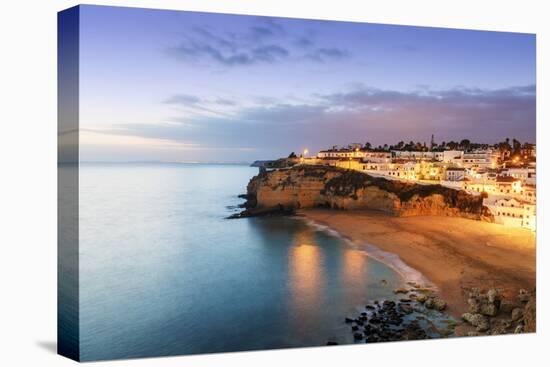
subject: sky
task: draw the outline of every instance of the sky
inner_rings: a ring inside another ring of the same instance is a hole
[[[259,159],[272,159],[308,149],[311,153],[335,145],[344,146],[350,143],[393,144],[401,140],[427,142],[434,133],[436,142],[466,139],[478,142],[494,143],[507,137],[535,143],[536,35],[511,33],[235,15],[95,6],[80,6],[80,158],[85,161],[249,162]]]

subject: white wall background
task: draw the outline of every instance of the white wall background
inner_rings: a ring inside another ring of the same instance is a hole
[[[68,366],[74,363],[55,354],[56,324],[56,11],[78,4],[74,1],[57,0],[3,2],[0,14],[0,163],[0,366]],[[549,182],[548,164],[549,144],[543,144],[550,138],[547,125],[549,114],[550,32],[545,1],[439,0],[332,1],[282,0],[217,1],[213,0],[130,0],[108,1],[93,1],[101,4],[327,19],[524,32],[536,32],[538,45],[537,128],[539,166],[538,183],[538,333],[534,335],[510,336],[417,342],[405,342],[370,345],[181,357],[97,363],[102,366],[206,366],[355,365],[414,365],[433,366],[496,365],[500,366],[541,365],[548,357],[550,308],[548,299],[549,263],[549,230],[542,225],[550,211],[546,188]]]

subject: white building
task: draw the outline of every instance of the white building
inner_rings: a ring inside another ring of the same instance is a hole
[[[415,151],[395,150],[391,151],[393,157],[397,159],[410,160],[443,160],[443,152],[425,151]]]
[[[522,194],[522,186],[520,180],[509,176],[498,176],[495,181],[496,189],[497,194],[511,195]]]
[[[365,157],[366,151],[358,149],[332,149],[330,150],[325,150],[318,152],[317,157],[321,159],[332,158],[340,159],[345,158],[356,158],[361,159]]]
[[[462,157],[462,163],[464,167],[469,168],[476,168],[474,169],[483,168],[494,168],[496,165],[496,156],[494,155],[492,150],[477,150],[479,151],[465,152]]]
[[[525,184],[536,184],[536,168],[532,167],[522,167],[520,168],[507,168],[502,171],[500,175],[511,177],[518,179]]]
[[[464,181],[465,175],[465,169],[460,167],[450,167],[445,170],[445,180],[448,181],[454,181],[452,182],[460,181]]]
[[[447,163],[462,164],[464,152],[463,151],[455,150],[445,150],[444,152],[443,150],[442,162]]]
[[[536,208],[535,204],[529,203],[513,198],[503,198],[497,200],[492,204],[487,206],[491,211],[495,218],[495,223],[506,225],[506,226],[527,228],[535,232],[536,228]]]
[[[365,155],[362,159],[366,162],[379,163],[387,163],[391,161],[392,157],[392,153],[383,151],[382,152],[378,151],[364,151]]]

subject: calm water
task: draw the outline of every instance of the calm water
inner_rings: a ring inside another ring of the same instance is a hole
[[[81,356],[83,360],[122,358],[325,345],[329,339],[342,343],[353,342],[349,327],[343,323],[344,316],[358,312],[368,299],[393,298],[392,289],[402,284],[401,277],[388,267],[349,246],[345,241],[294,218],[255,218],[231,220],[225,219],[242,200],[236,196],[244,191],[249,178],[257,173],[257,169],[244,166],[168,164],[83,164],[80,173],[80,312]],[[381,286],[382,278],[389,283]]]

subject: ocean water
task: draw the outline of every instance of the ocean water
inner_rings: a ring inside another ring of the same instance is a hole
[[[236,195],[244,193],[248,180],[257,173],[257,168],[233,165],[159,164],[88,164],[80,167],[80,322],[81,360],[91,360],[222,352],[325,345],[329,340],[341,343],[353,343],[352,334],[343,317],[361,311],[368,300],[394,297],[392,290],[403,284],[403,277],[392,268],[350,245],[336,234],[298,218],[287,217],[226,219],[242,201]]]

